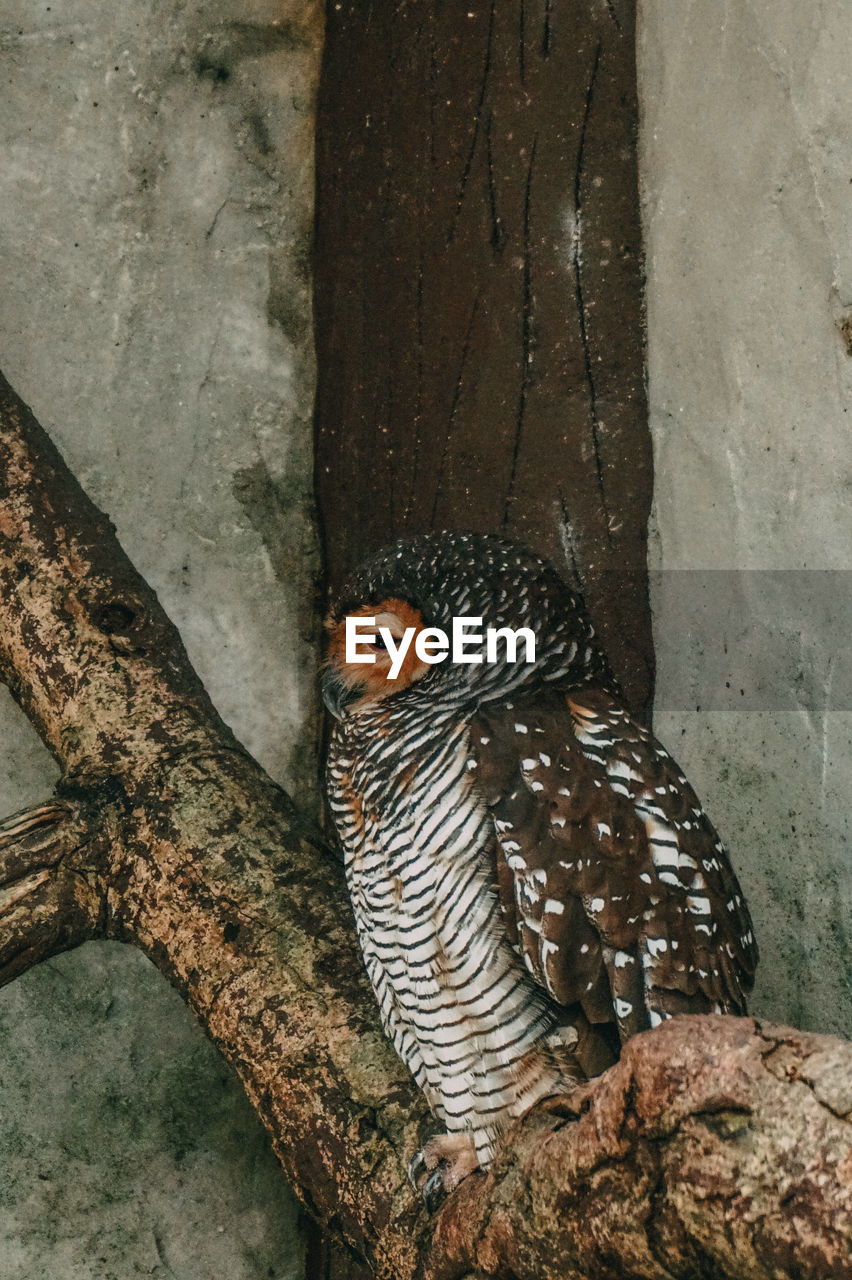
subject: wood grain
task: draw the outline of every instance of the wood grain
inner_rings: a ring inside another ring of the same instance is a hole
[[[380,0],[366,7],[352,2],[330,5],[318,120],[315,312],[319,378],[317,401],[317,488],[330,586],[367,554],[401,534],[444,528],[505,532],[525,542],[579,582],[611,662],[633,708],[647,713],[653,687],[653,657],[645,564],[653,469],[644,388],[643,268],[636,157],[637,113],[632,5],[588,3],[413,4]]]

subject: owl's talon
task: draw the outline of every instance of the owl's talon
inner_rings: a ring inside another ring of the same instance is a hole
[[[431,1215],[435,1213],[448,1195],[448,1189],[445,1182],[445,1170],[439,1165],[426,1179],[421,1188],[421,1195],[427,1212]]]
[[[428,1175],[429,1167],[423,1150],[419,1150],[408,1164],[407,1169],[407,1174],[408,1180],[412,1188],[415,1192],[419,1192],[423,1183],[424,1178]]]
[[[432,1214],[439,1208],[443,1201],[478,1164],[478,1160],[472,1135],[467,1132],[463,1133],[437,1135],[427,1141],[422,1149],[415,1154],[408,1166],[408,1178],[415,1192],[421,1196],[428,1212]]]

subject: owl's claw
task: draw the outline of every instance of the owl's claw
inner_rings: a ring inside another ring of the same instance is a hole
[[[421,1188],[421,1195],[428,1214],[433,1215],[450,1193],[445,1180],[445,1170],[439,1166],[428,1175]]]
[[[423,1150],[421,1149],[415,1155],[409,1163],[407,1167],[407,1174],[408,1180],[412,1188],[415,1192],[419,1192],[424,1184],[424,1178],[428,1175],[429,1167]]]
[[[408,1178],[413,1188],[422,1198],[427,1211],[431,1214],[435,1213],[446,1197],[479,1164],[471,1133],[437,1135],[429,1140],[410,1162],[408,1168]]]
[[[417,1153],[408,1166],[408,1178],[414,1191],[421,1196],[427,1212],[431,1215],[435,1213],[449,1193],[447,1182],[448,1167],[443,1160],[437,1167],[430,1168],[427,1158],[422,1150]]]

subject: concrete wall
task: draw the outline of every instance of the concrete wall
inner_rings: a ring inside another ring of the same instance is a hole
[[[643,116],[642,151],[648,278],[649,383],[656,463],[653,598],[659,670],[656,728],[686,769],[730,849],[752,904],[763,958],[753,1006],[758,1013],[806,1027],[852,1033],[850,797],[852,793],[852,328],[852,140],[851,9],[846,0],[747,0],[701,5],[675,0],[640,0],[640,84]]]
[[[221,713],[270,773],[311,805],[316,785],[314,583],[317,561],[311,505],[310,421],[313,379],[307,270],[312,206],[312,113],[321,31],[320,5],[272,0],[143,0],[104,6],[92,0],[0,0],[2,183],[0,190],[0,362],[95,501],[110,513],[125,549],[161,597]],[[90,945],[42,966],[0,993],[0,1272],[5,1280],[81,1280],[152,1275],[190,1280],[296,1277],[303,1269],[291,1195],[241,1089],[178,999],[143,956],[117,945]],[[49,795],[57,772],[4,689],[0,701],[0,813]]]

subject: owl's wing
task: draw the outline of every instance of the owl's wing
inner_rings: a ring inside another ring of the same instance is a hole
[[[472,768],[495,825],[500,896],[510,937],[534,977],[563,1005],[579,1003],[591,1023],[616,1022],[622,1040],[677,1012],[745,1012],[745,994],[751,989],[757,954],[749,912],[723,847],[682,772],[661,745],[603,689],[578,688],[540,693],[482,707],[471,727]]]

